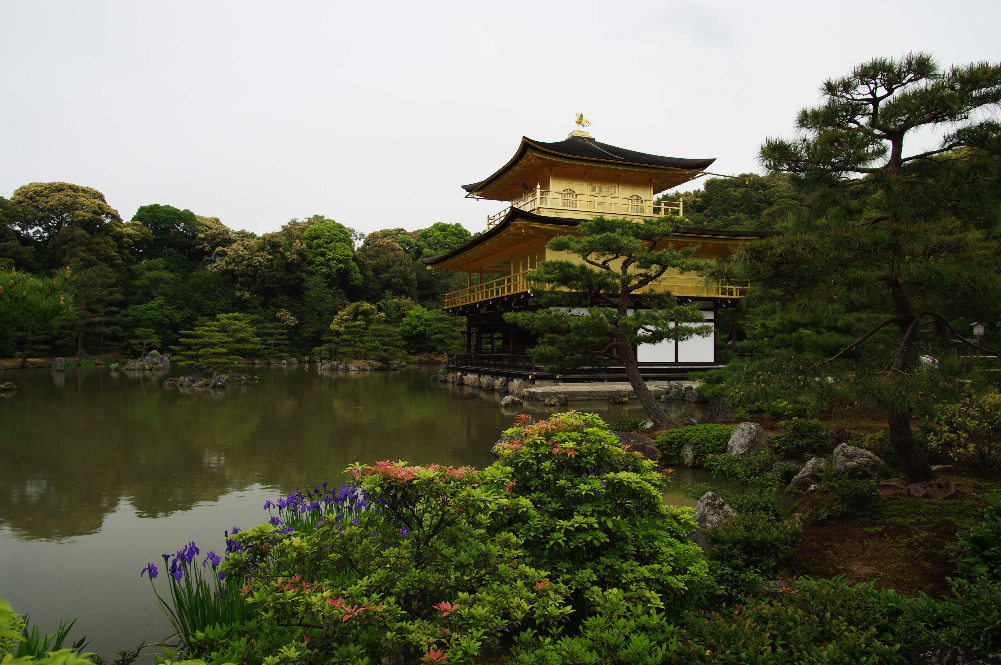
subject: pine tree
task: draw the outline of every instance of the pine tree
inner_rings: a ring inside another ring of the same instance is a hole
[[[180,331],[179,345],[170,347],[173,352],[172,361],[181,366],[193,366],[200,369],[217,371],[240,364],[243,359],[258,356],[262,353],[263,347],[256,331],[254,317],[236,313],[221,314],[189,331]]]
[[[802,186],[815,186],[827,210],[812,228],[749,249],[759,298],[774,297],[786,314],[808,312],[823,319],[827,330],[851,336],[813,371],[816,382],[832,384],[860,400],[872,400],[886,411],[892,445],[908,482],[929,481],[933,476],[928,459],[913,435],[911,420],[915,409],[965,368],[947,357],[930,369],[918,359],[934,350],[953,356],[951,340],[962,338],[954,323],[997,314],[999,283],[996,186],[1000,126],[985,113],[1001,100],[1001,65],[981,63],[940,71],[931,57],[914,53],[900,60],[879,59],[857,66],[849,76],[824,83],[822,105],[801,111],[796,122],[801,135],[793,140],[769,139],[761,149],[761,159],[770,171],[798,174]],[[929,126],[945,131],[939,147],[914,154],[905,152],[905,139]]]
[[[557,236],[547,244],[550,249],[576,255],[582,261],[544,261],[528,278],[545,289],[533,296],[543,308],[537,311],[508,313],[504,319],[540,335],[539,344],[529,352],[534,359],[562,371],[585,366],[622,365],[635,394],[656,427],[665,428],[674,424],[642,380],[634,345],[673,339],[681,341],[694,335],[711,333],[710,326],[680,324],[703,323],[703,317],[697,306],[679,305],[671,294],[647,292],[652,284],[670,269],[690,270],[698,266],[688,260],[695,248],[677,249],[670,244],[669,237],[683,221],[677,217],[664,217],[654,220],[637,221],[599,218],[581,222],[573,235]]]

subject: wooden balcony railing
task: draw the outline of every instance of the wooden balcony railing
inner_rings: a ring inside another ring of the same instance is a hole
[[[495,298],[529,291],[531,283],[525,278],[530,271],[524,271],[445,294],[443,306],[445,309],[487,301]],[[656,291],[670,290],[673,295],[681,297],[732,298],[745,297],[750,285],[724,284],[707,284],[706,280],[700,276],[680,275],[664,276],[656,282]]]
[[[512,208],[533,212],[549,210],[574,213],[583,213],[585,217],[604,215],[622,217],[632,216],[646,218],[673,215],[683,216],[683,202],[665,202],[633,197],[606,196],[586,194],[566,194],[556,191],[544,190],[537,188],[498,213],[487,217],[487,226],[488,230],[500,222]]]

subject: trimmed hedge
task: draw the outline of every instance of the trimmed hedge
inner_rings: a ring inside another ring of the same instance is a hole
[[[706,455],[724,453],[735,425],[713,424],[700,424],[669,430],[659,435],[654,442],[664,455],[663,461],[669,463],[680,463],[679,453],[682,447],[687,444],[694,446],[696,465],[701,465]]]

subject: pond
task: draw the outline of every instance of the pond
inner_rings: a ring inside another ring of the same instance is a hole
[[[168,637],[171,631],[139,569],[193,540],[205,551],[222,548],[224,529],[247,528],[267,520],[263,502],[326,481],[340,483],[349,463],[403,458],[413,464],[490,465],[489,448],[520,410],[541,418],[551,411],[529,404],[516,410],[500,408],[498,394],[430,384],[428,368],[388,373],[328,374],[305,368],[255,369],[261,383],[248,388],[184,393],[160,387],[165,375],[115,373],[99,368],[75,368],[59,374],[43,370],[6,371],[2,377],[19,385],[17,393],[0,400],[0,594],[21,613],[28,612],[43,631],[53,631],[60,618],[79,618],[74,634],[86,633],[93,640],[89,648],[109,659],[119,650]],[[570,406],[600,413],[607,421],[643,414],[638,406],[585,402]]]

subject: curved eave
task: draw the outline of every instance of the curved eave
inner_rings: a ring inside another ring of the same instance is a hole
[[[498,200],[507,200],[511,198],[506,186],[497,186],[501,180],[524,160],[530,151],[544,158],[560,160],[584,167],[596,165],[630,170],[651,174],[655,193],[686,182],[697,176],[706,168],[714,162],[715,158],[696,159],[676,158],[647,154],[601,143],[589,137],[571,137],[562,142],[550,143],[539,142],[523,136],[519,147],[514,156],[497,171],[485,179],[478,182],[462,186],[469,195]],[[570,151],[572,147],[585,148],[588,153],[605,153],[608,157],[585,154],[585,150]]]
[[[555,227],[571,228],[586,220],[545,216],[512,207],[503,219],[486,232],[474,238],[452,251],[438,256],[421,259],[422,263],[433,269],[454,269],[447,265],[453,260],[478,248],[502,235],[517,221],[523,220],[531,223]],[[739,240],[753,240],[779,234],[777,231],[750,231],[689,228],[671,235],[681,238],[694,238]]]

